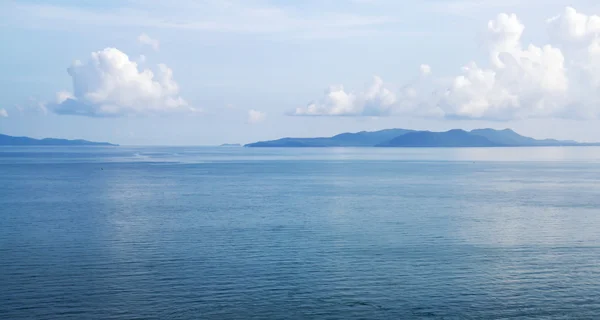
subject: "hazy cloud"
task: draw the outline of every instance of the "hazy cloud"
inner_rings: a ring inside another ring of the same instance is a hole
[[[318,14],[312,14],[308,11],[295,10],[289,6],[242,0],[214,1],[180,1],[174,2],[150,1],[130,1],[116,2],[113,10],[108,11],[64,5],[35,3],[14,3],[6,8],[11,10],[7,23],[18,24],[33,24],[37,26],[67,27],[73,24],[80,26],[98,26],[152,28],[190,30],[210,32],[250,34],[283,34],[294,37],[307,38],[340,37],[369,34],[373,32],[371,27],[393,23],[394,19],[384,15],[368,15],[334,10],[330,12],[318,10]],[[143,34],[138,38],[142,42],[157,47],[159,42]],[[12,19],[17,14],[20,19]]]
[[[6,109],[2,108],[0,110],[0,118],[4,118],[8,117],[8,111],[7,113]]]
[[[151,37],[144,33],[140,34],[137,39],[140,44],[147,45],[151,47],[154,51],[158,51],[159,49],[160,44],[159,40],[151,38]]]
[[[23,103],[15,105],[15,107],[21,114],[30,113],[47,114],[48,110],[46,106],[47,103],[45,101],[41,101],[34,97],[29,97],[27,101]]]
[[[253,124],[261,122],[265,120],[266,118],[266,113],[252,109],[248,111],[248,115],[247,122],[251,124]]]

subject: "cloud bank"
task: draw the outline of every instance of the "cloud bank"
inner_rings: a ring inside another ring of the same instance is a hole
[[[525,27],[515,14],[500,14],[487,25],[485,38],[488,60],[484,68],[473,61],[461,68],[461,73],[448,79],[432,77],[432,67],[421,64],[419,78],[411,84],[398,88],[388,85],[379,76],[362,92],[347,91],[340,85],[330,87],[321,98],[295,110],[292,114],[299,116],[385,116],[399,114],[426,116],[438,116],[451,118],[505,120],[520,118],[550,117],[573,118],[596,118],[600,112],[600,16],[580,14],[573,8],[567,7],[562,14],[547,20],[547,27],[552,43],[541,46],[523,44],[522,37]]]
[[[92,53],[88,62],[84,63],[76,60],[68,69],[68,73],[71,77],[73,82],[73,92],[61,92],[57,93],[56,103],[47,105],[49,109],[58,114],[63,114],[99,117],[114,117],[127,115],[172,112],[182,112],[194,111],[183,98],[179,97],[179,88],[173,77],[173,71],[163,64],[159,64],[156,73],[148,69],[139,70],[136,62],[130,60],[126,54],[115,48],[106,48],[106,49]]]

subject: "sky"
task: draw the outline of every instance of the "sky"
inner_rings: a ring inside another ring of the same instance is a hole
[[[113,142],[125,145],[212,145],[224,143],[243,143],[274,138],[328,136],[342,132],[398,128],[440,131],[456,128],[511,128],[526,136],[600,142],[600,3],[592,0],[431,0],[415,1],[393,0],[198,0],[161,1],[157,0],[5,0],[0,5],[0,133],[38,138],[49,137]]]

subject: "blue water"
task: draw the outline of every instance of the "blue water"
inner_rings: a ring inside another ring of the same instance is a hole
[[[160,147],[148,148],[58,148],[5,148],[0,148],[0,319],[597,319],[600,312],[600,148],[428,149],[272,149]]]

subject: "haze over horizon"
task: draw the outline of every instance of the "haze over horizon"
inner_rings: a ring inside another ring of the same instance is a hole
[[[441,131],[453,129],[510,128],[525,136],[592,142],[600,140],[600,5],[592,1],[531,1],[526,4],[510,1],[442,0],[408,4],[388,0],[274,1],[179,1],[175,5],[157,1],[110,1],[98,2],[21,0],[0,3],[0,16],[3,22],[0,40],[9,48],[0,52],[1,84],[0,133],[16,136],[45,137],[107,141],[125,145],[214,145],[224,143],[244,143],[288,137],[330,136],[344,132],[371,131],[390,128]]]

